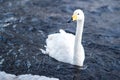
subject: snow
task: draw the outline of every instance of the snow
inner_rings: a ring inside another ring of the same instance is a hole
[[[8,74],[4,72],[1,72],[0,70],[0,80],[60,80],[56,78],[51,78],[44,76],[35,75],[27,74],[17,76],[13,74]]]

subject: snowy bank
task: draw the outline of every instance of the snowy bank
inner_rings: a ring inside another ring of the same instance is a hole
[[[8,74],[4,72],[0,72],[0,80],[60,80],[56,78],[51,78],[43,76],[35,75],[28,74],[22,75],[17,76],[12,74]]]

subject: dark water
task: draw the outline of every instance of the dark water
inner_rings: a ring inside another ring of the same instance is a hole
[[[33,74],[44,75],[46,76],[59,78],[61,80],[119,80],[120,78],[120,1],[118,0],[96,0],[98,1],[92,0],[57,0],[0,0],[0,70],[2,71],[6,71],[7,73],[18,74],[16,75],[23,74],[28,74],[26,73]],[[73,11],[78,8],[79,8],[83,10],[85,14],[85,23],[83,37],[83,44],[85,48],[86,56],[85,64],[89,67],[85,70],[73,69],[69,69],[70,64],[59,62],[52,58],[47,55],[41,54],[43,53],[39,50],[42,48],[44,49],[45,41],[47,37],[48,34],[54,33],[59,31],[59,29],[63,29],[74,34],[75,32],[75,22],[70,24],[66,24],[67,20],[72,16]]]

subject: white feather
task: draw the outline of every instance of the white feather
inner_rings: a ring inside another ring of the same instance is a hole
[[[47,44],[46,51],[50,53],[48,53],[49,55],[50,56],[56,59],[56,60],[68,63],[71,63],[72,65],[73,61],[73,54],[74,50],[73,52],[74,47],[74,43],[75,37],[73,34],[67,33],[63,30],[61,28],[60,33],[53,34],[49,35],[46,41]]]

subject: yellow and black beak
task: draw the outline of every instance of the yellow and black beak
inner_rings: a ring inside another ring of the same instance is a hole
[[[69,23],[73,21],[77,20],[77,15],[73,15],[69,21],[67,22]]]

